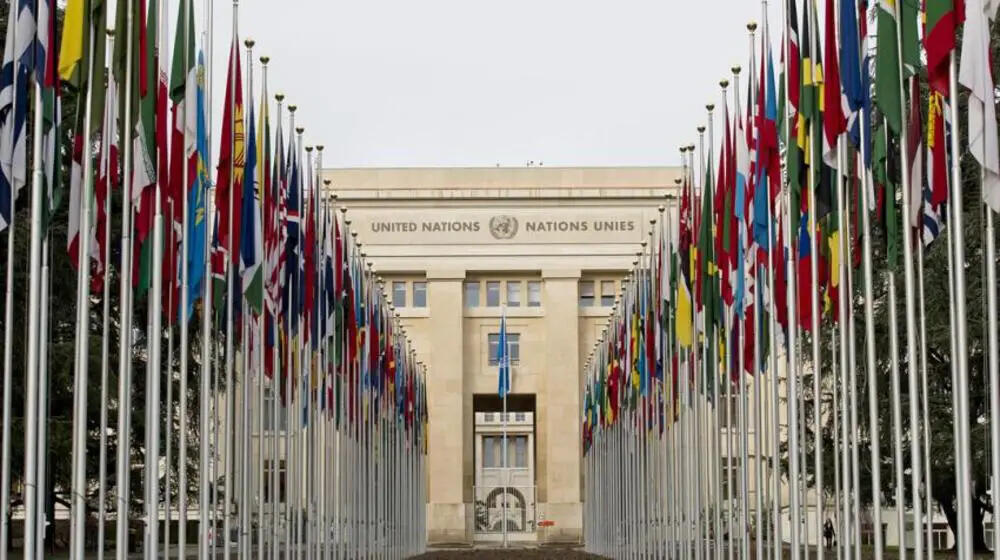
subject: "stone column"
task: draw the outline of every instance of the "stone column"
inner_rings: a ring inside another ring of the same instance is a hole
[[[547,360],[544,378],[544,392],[540,397],[538,422],[545,458],[540,480],[541,491],[539,500],[543,502],[544,519],[554,522],[553,526],[540,530],[539,537],[546,541],[578,541],[582,536],[582,510],[580,489],[581,461],[580,417],[579,370],[579,313],[578,286],[581,274],[579,269],[563,270],[542,270],[543,294],[542,304],[545,315],[545,345],[547,349]]]
[[[428,327],[430,355],[428,367],[427,390],[429,420],[428,433],[428,476],[429,480],[428,505],[428,542],[465,542],[471,539],[467,529],[467,509],[464,497],[464,427],[467,423],[464,414],[465,389],[463,359],[463,290],[464,270],[429,270],[426,275],[428,306],[432,310]]]

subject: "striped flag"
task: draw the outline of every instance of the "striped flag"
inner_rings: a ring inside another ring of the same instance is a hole
[[[263,258],[261,215],[257,169],[257,145],[255,115],[252,95],[249,101],[248,123],[249,128],[242,194],[240,246],[240,267],[242,291],[247,303],[254,313],[259,314],[263,308],[263,288],[261,267]]]
[[[26,184],[27,176],[26,123],[28,104],[28,82],[31,69],[32,49],[36,30],[33,0],[12,0],[10,6],[3,62],[0,68],[0,232],[11,222],[14,204],[21,188]]]

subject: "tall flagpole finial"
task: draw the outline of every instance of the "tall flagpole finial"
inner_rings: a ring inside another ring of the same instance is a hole
[[[707,111],[711,112],[714,111],[715,106],[714,103],[708,103],[710,104],[706,104],[706,107]],[[728,86],[728,81],[727,84]]]
[[[697,127],[697,131],[700,133],[704,133],[706,129],[707,128],[703,125]],[[689,145],[689,150],[693,150],[693,145],[691,145],[690,147]]]
[[[295,113],[297,110],[297,106],[295,105],[289,105],[288,109],[290,113]]]
[[[318,145],[317,144],[316,149],[318,152],[322,152],[324,148],[324,146],[322,145]]]
[[[249,37],[244,40],[244,44],[248,49],[252,49],[255,45],[255,41],[251,38],[250,39]]]
[[[311,146],[305,146],[304,148],[306,152],[311,154],[313,150],[313,147]],[[300,133],[301,135],[301,132]]]
[[[283,102],[285,98],[284,94],[280,93],[275,94],[275,100],[279,103]],[[288,110],[293,111],[292,107],[290,106]]]
[[[347,207],[343,205],[340,208],[341,213],[345,215],[346,215],[347,209]]]
[[[301,127],[296,127],[296,132],[298,135],[302,135],[304,132],[304,127],[303,127],[299,126]]]
[[[658,208],[658,212],[662,213],[665,211],[665,207],[663,205],[659,205]]]
[[[731,69],[732,73],[736,76],[738,76],[739,75],[741,71],[741,67],[738,65],[734,65]]]
[[[759,25],[754,21],[752,21],[747,24],[747,28],[750,33],[754,33]]]
[[[265,55],[266,56],[261,56],[259,59],[262,65],[266,66],[269,62],[270,61],[270,57]]]
[[[692,143],[688,145],[688,152],[693,152],[695,149],[695,145]],[[699,133],[700,132],[704,131],[705,127],[700,127],[699,129]]]
[[[729,83],[728,79],[721,79],[719,83],[722,89],[726,89],[728,87]],[[707,107],[710,112],[714,107]]]

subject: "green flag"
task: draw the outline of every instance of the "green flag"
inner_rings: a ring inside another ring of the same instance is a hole
[[[896,135],[903,133],[902,107],[900,73],[900,45],[902,48],[903,78],[914,75],[919,65],[919,45],[917,37],[917,12],[916,3],[911,0],[879,0],[877,14],[877,36],[875,82],[875,101],[885,116],[890,129]],[[902,21],[897,20],[897,10]]]

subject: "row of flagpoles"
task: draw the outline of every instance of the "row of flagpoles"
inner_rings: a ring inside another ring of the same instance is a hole
[[[146,558],[189,556],[188,541],[197,539],[197,557],[252,557],[404,557],[423,550],[425,530],[426,374],[350,224],[322,176],[322,146],[307,147],[292,104],[284,127],[284,96],[274,95],[276,129],[272,135],[267,57],[260,57],[261,84],[255,84],[254,41],[240,42],[236,1],[217,156],[212,156],[211,73],[202,51],[212,49],[212,2],[205,2],[205,32],[196,32],[193,0],[178,0],[172,54],[168,54],[169,4],[166,0],[118,0],[113,31],[108,29],[109,4],[102,0],[69,0],[62,9],[52,0],[11,0],[0,82],[0,229],[7,237],[4,335],[2,479],[0,483],[0,560],[9,556],[12,477],[23,487],[24,559],[43,558],[47,524],[54,523],[45,488],[52,462],[49,447],[50,269],[55,219],[68,216],[68,255],[77,272],[71,468],[71,488],[56,489],[70,496],[70,558],[84,558],[90,523],[96,518],[99,559],[113,541],[116,559],[129,554],[130,516],[143,522],[141,546]],[[29,219],[27,337],[13,341],[14,261],[18,257],[15,220]],[[14,345],[26,345],[23,470],[12,464],[12,386]],[[94,383],[91,338],[100,336],[100,403],[88,402],[88,387]],[[117,329],[117,395],[109,388],[113,327]],[[143,443],[133,446],[133,408],[145,414]],[[60,207],[64,159],[70,160],[68,209]],[[77,108],[72,127],[60,123],[64,98]],[[88,428],[88,405],[100,406],[100,429]],[[87,453],[98,449],[98,477],[88,476]],[[108,448],[117,449],[114,477],[108,474]],[[120,192],[120,222],[111,214],[116,191]],[[141,494],[131,487],[132,476],[141,473]],[[187,534],[190,519],[198,520],[197,536]],[[120,232],[121,245],[112,245],[112,230]],[[117,427],[109,427],[110,412],[117,412]],[[110,291],[115,277],[119,282],[117,299]],[[30,182],[30,196],[17,197]],[[214,159],[218,177],[208,177]]]
[[[901,554],[930,559],[934,553],[930,442],[938,430],[928,411],[928,357],[926,301],[944,294],[924,294],[924,252],[947,226],[958,235],[947,236],[950,355],[951,385],[957,551],[962,559],[973,557],[971,422],[990,424],[988,476],[1000,481],[1000,390],[993,213],[1000,210],[1000,165],[989,33],[998,5],[981,0],[881,1],[871,7],[866,0],[781,0],[780,52],[773,53],[766,0],[762,1],[763,25],[749,24],[749,81],[743,94],[738,66],[722,84],[720,139],[714,135],[715,105],[708,105],[708,127],[699,127],[700,144],[681,147],[684,170],[679,199],[669,194],[584,370],[585,536],[588,550],[618,558],[825,557],[821,539],[835,533],[837,558],[861,558],[863,532],[869,532],[875,558],[883,557],[883,496],[892,493]],[[963,226],[963,180],[982,189],[985,255],[983,275],[989,418],[970,415],[969,392],[966,231]],[[888,348],[877,348],[876,312],[888,322]],[[888,395],[891,427],[880,429],[880,395]],[[875,221],[884,234],[884,260],[875,261]],[[960,164],[966,153],[977,162],[974,178]],[[959,85],[967,90],[967,113],[959,115]],[[882,458],[881,438],[891,439],[892,458]],[[1000,559],[1000,531],[993,530],[992,553]],[[892,481],[881,483],[882,464],[892,464]],[[968,145],[960,146],[960,124],[967,125]],[[823,468],[834,464],[833,489]],[[867,421],[858,404],[867,396]],[[869,447],[868,465],[859,450]]]

